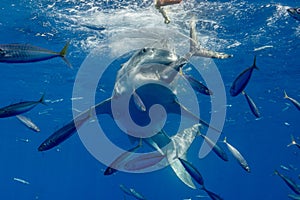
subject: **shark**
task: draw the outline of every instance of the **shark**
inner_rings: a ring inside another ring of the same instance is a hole
[[[182,68],[188,64],[189,59],[193,56],[198,56],[223,59],[231,57],[231,55],[211,51],[199,46],[197,41],[195,23],[193,22],[190,27],[191,43],[190,51],[182,56],[177,55],[176,52],[166,48],[145,47],[134,51],[129,59],[121,65],[117,73],[114,86],[111,97],[93,106],[72,119],[71,121],[48,137],[38,148],[39,151],[46,151],[60,144],[73,135],[80,126],[91,119],[91,116],[107,114],[113,118],[121,130],[132,138],[141,139],[157,151],[156,155],[144,159],[149,159],[149,164],[141,163],[141,166],[146,168],[150,166],[152,162],[156,163],[162,160],[167,161],[177,176],[188,186],[195,189],[196,188],[192,181],[191,177],[182,164],[179,159],[185,159],[185,153],[191,145],[197,134],[199,126],[203,126],[212,129],[221,134],[221,131],[211,126],[183,105],[178,97],[178,93],[186,94],[181,82],[187,82],[194,80],[182,75]],[[168,114],[180,115],[189,120],[188,126],[189,128],[170,137],[164,130],[164,125]],[[134,159],[129,159],[132,165]],[[129,166],[127,162],[123,166]],[[186,93],[188,99],[189,94]],[[193,81],[191,84],[195,85]]]

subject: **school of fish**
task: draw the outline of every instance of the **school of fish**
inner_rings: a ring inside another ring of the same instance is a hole
[[[155,69],[154,75],[149,71],[144,73],[151,74],[151,79],[156,76],[160,78],[165,77],[164,81],[176,88],[176,82],[175,80],[177,76],[183,77],[191,86],[195,91],[202,95],[213,96],[214,92],[209,89],[205,84],[183,71],[184,67],[192,56],[196,56],[217,59],[223,59],[230,58],[234,55],[208,50],[201,46],[197,37],[196,26],[197,19],[193,17],[190,23],[190,52],[183,56],[179,57],[171,51],[147,47],[137,50],[121,68],[118,72],[114,90],[112,97],[102,101],[91,108],[82,112],[63,126],[57,130],[42,142],[37,151],[47,151],[61,144],[70,137],[85,123],[93,119],[94,115],[107,114],[112,116],[110,106],[113,100],[127,93],[132,95],[134,107],[138,110],[134,111],[142,116],[148,111],[148,109],[154,97],[148,91],[157,91],[157,93],[162,94],[163,100],[156,99],[163,105],[173,110],[177,108],[183,109],[185,117],[195,121],[193,127],[188,127],[183,131],[171,137],[162,129],[154,136],[146,138],[137,138],[138,144],[117,157],[104,171],[104,175],[107,176],[117,173],[121,167],[130,170],[138,170],[147,168],[161,162],[168,162],[173,170],[180,180],[190,188],[203,190],[211,199],[216,200],[224,199],[219,195],[206,188],[204,179],[197,167],[187,160],[188,149],[196,137],[201,137],[204,142],[208,144],[216,156],[227,163],[230,160],[227,154],[228,151],[237,162],[246,172],[251,173],[250,167],[244,156],[238,149],[227,141],[227,136],[222,140],[215,143],[207,136],[201,133],[201,128],[206,127],[215,131],[221,134],[225,134],[197,116],[195,116],[182,105],[177,102],[174,94],[170,94],[160,93],[160,88],[135,89],[134,85],[124,88],[130,81],[119,78],[128,73],[128,79],[135,81],[136,76],[141,74],[140,70],[135,74],[133,69],[138,67],[147,70],[150,64],[154,65],[159,64],[159,68]],[[63,59],[67,66],[72,67],[71,63],[66,58],[67,52],[70,42],[67,42],[61,51],[57,52],[28,44],[0,44],[0,62],[5,63],[31,63],[44,61],[58,57]],[[250,67],[246,68],[236,76],[231,85],[229,93],[232,97],[237,97],[240,93],[244,96],[247,103],[252,114],[258,119],[262,116],[258,106],[245,90],[248,86],[252,75],[259,72],[257,65],[257,58],[254,54],[253,64]],[[36,132],[40,132],[40,128],[30,119],[22,115],[37,107],[40,103],[46,105],[45,100],[45,96],[43,93],[39,100],[33,101],[24,101],[4,106],[0,108],[0,118],[15,117],[28,128]],[[182,3],[181,0],[155,0],[155,7],[162,15],[166,24],[172,23],[164,7],[175,4]],[[279,176],[294,193],[287,196],[292,199],[300,199],[300,187],[290,178],[275,170],[274,174]],[[133,188],[129,188],[120,183],[120,189],[124,192],[123,200],[128,196],[141,200],[147,199],[144,195],[137,191]],[[145,144],[156,150],[154,154],[132,158],[133,153],[138,152]],[[283,97],[293,105],[296,109],[300,110],[300,103],[293,97],[288,96],[287,92],[283,91]],[[300,20],[300,8],[290,8],[286,11],[296,20]],[[295,146],[300,149],[300,145],[296,140],[291,134],[291,143],[286,146]],[[29,182],[19,178],[13,178],[13,180],[24,184],[29,184]],[[170,148],[166,149],[164,147],[166,143],[172,143],[174,149]],[[281,166],[282,169],[288,170],[289,168]],[[200,187],[195,186],[196,182]],[[169,67],[173,70],[168,71]],[[29,141],[21,139],[25,142]],[[171,111],[177,114],[176,111]],[[227,152],[224,147],[227,147]]]

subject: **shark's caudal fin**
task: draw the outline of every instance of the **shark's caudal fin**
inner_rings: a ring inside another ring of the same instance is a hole
[[[73,68],[71,64],[66,57],[67,52],[70,42],[68,41],[63,48],[59,53],[59,56],[62,57],[62,58],[64,61],[68,66],[68,67]]]
[[[190,51],[194,57],[195,56],[211,58],[223,59],[233,57],[233,55],[228,54],[219,52],[215,52],[204,48],[199,44],[199,41],[197,36],[196,27],[196,20],[194,16],[191,20],[190,25]]]

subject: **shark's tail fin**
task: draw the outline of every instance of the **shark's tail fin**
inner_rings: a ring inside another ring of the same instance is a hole
[[[72,65],[71,64],[66,57],[67,51],[70,43],[68,40],[67,42],[63,48],[60,52],[59,51],[60,58],[61,56],[64,61],[68,66],[68,67],[72,68]]]

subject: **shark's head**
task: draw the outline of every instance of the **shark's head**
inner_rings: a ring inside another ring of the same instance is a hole
[[[115,85],[114,92],[115,97],[121,95],[125,92],[132,93],[132,90],[136,89],[140,85],[147,83],[147,81],[155,80],[159,79],[160,76],[164,75],[163,70],[167,68],[172,63],[176,62],[178,59],[177,55],[172,51],[164,49],[146,47],[136,51],[128,61],[122,65],[122,68],[118,72]]]
[[[288,8],[287,11],[292,17],[298,20],[300,20],[300,7],[298,8]]]
[[[132,65],[132,64],[136,66],[145,64],[154,63],[162,64],[166,65],[171,63],[177,60],[178,58],[174,52],[165,49],[161,49],[155,48],[146,47],[137,51],[132,57],[129,61],[130,65]]]

